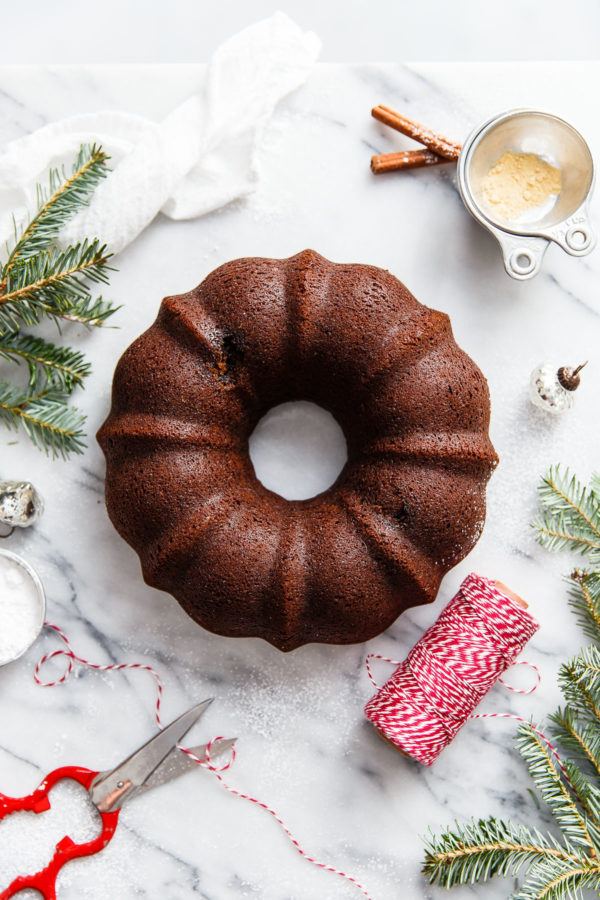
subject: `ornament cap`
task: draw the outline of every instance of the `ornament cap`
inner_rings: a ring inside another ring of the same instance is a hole
[[[564,366],[558,369],[557,376],[559,382],[563,388],[569,391],[574,391],[580,386],[580,371],[587,365],[588,361],[587,361],[575,368],[569,367],[570,366],[564,367]]]

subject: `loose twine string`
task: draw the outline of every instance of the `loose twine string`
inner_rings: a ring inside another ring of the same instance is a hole
[[[465,580],[438,619],[423,635],[402,662],[371,653],[366,660],[367,673],[377,692],[365,706],[365,715],[382,735],[404,753],[429,767],[468,720],[483,718],[509,718],[529,725],[550,749],[569,785],[573,786],[555,746],[535,725],[518,715],[500,712],[473,714],[473,710],[497,681],[516,693],[529,694],[536,690],[540,681],[539,669],[530,662],[514,661],[539,627],[534,618],[490,580],[472,573]],[[504,681],[501,675],[513,665],[527,665],[536,673],[536,683],[528,689],[515,688]],[[398,667],[381,688],[373,677],[371,659],[382,660]]]
[[[472,573],[463,582],[459,590],[435,623],[428,629],[402,662],[376,654],[369,654],[366,660],[367,673],[377,692],[365,706],[365,715],[383,736],[403,752],[425,765],[431,765],[468,719],[487,718],[507,718],[528,724],[550,749],[571,788],[572,783],[556,749],[548,738],[531,723],[519,716],[502,712],[473,714],[474,709],[498,680],[515,693],[530,694],[538,687],[540,672],[533,664],[515,659],[539,627],[535,619],[498,588],[494,582]],[[149,665],[138,663],[98,665],[76,654],[64,632],[56,625],[46,621],[45,626],[59,634],[66,647],[47,653],[37,664],[33,676],[38,685],[49,687],[64,683],[72,673],[74,661],[101,672],[140,668],[151,674],[155,680],[157,691],[155,718],[159,728],[163,728],[160,714],[164,688],[159,674]],[[180,749],[213,774],[228,792],[265,810],[276,820],[300,855],[309,862],[350,882],[369,900],[370,894],[355,877],[308,854],[275,810],[259,799],[233,788],[222,776],[235,760],[235,747],[228,762],[219,767],[211,760],[210,749],[222,737],[215,737],[208,743],[204,761],[185,748]],[[503,681],[502,674],[512,665],[528,665],[536,672],[536,683],[528,689],[515,688]],[[51,681],[42,681],[40,671],[47,662],[56,657],[66,657],[67,663],[63,676]],[[371,663],[374,658],[397,666],[387,683],[379,687],[373,675]]]
[[[53,630],[64,641],[65,647],[47,653],[38,662],[34,671],[34,679],[41,687],[51,687],[64,683],[73,672],[73,663],[77,662],[89,668],[104,672],[131,669],[141,669],[151,674],[155,681],[157,690],[155,709],[155,719],[159,729],[163,728],[161,717],[161,707],[163,696],[163,685],[159,673],[150,666],[142,663],[96,664],[75,653],[67,637],[60,627],[50,622],[44,622],[45,627]],[[223,738],[219,736],[214,738],[207,744],[204,760],[199,758],[188,749],[180,746],[179,749],[204,768],[211,772],[228,792],[259,807],[269,813],[282,829],[298,852],[305,860],[322,869],[338,876],[353,884],[369,900],[373,900],[366,889],[354,876],[326,863],[319,861],[302,848],[298,840],[275,810],[266,803],[257,798],[242,792],[231,786],[221,774],[232,766],[236,755],[235,747],[232,748],[229,761],[219,767],[211,760],[210,749],[217,742]],[[47,662],[60,656],[67,660],[66,668],[62,675],[55,680],[43,681],[40,676],[42,669]]]

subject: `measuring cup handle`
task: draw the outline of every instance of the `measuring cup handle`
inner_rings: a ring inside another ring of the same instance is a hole
[[[572,216],[558,229],[552,233],[553,239],[568,253],[573,256],[584,256],[591,252],[596,243],[596,234],[589,218],[587,207],[583,206],[577,213]]]
[[[512,278],[519,280],[526,280],[535,276],[540,270],[543,258],[549,243],[546,238],[512,235],[497,235],[502,248],[505,269]]]

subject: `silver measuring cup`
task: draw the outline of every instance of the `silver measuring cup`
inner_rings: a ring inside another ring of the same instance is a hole
[[[589,147],[579,132],[564,120],[554,115],[531,109],[515,109],[495,116],[476,128],[463,145],[458,162],[458,185],[463,202],[474,218],[496,237],[502,249],[506,271],[511,277],[521,280],[529,279],[538,273],[545,252],[551,240],[572,256],[584,256],[594,248],[596,238],[589,219],[588,204],[594,185],[594,163]],[[483,193],[483,181],[491,168],[506,151],[518,153],[534,153],[561,171],[561,189],[551,210],[540,208],[539,216],[522,221],[501,218],[486,202]]]

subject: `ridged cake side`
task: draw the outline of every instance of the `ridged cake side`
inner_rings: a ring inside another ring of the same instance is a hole
[[[371,266],[333,264],[309,250],[287,260],[241,259],[222,266],[189,294],[164,299],[156,323],[125,352],[114,375],[112,412],[97,435],[107,458],[106,500],[109,513],[118,531],[139,553],[146,582],[173,594],[196,621],[219,634],[260,636],[286,651],[308,642],[348,643],[368,639],[386,628],[404,608],[433,600],[444,573],[470,550],[479,535],[485,513],[485,486],[497,459],[488,437],[489,395],[482,373],[454,341],[448,316],[422,306],[392,274]],[[260,417],[273,405],[295,399],[311,400],[330,410],[345,431],[350,459],[336,483],[325,493],[306,501],[286,501],[258,483],[248,455],[248,439]]]

